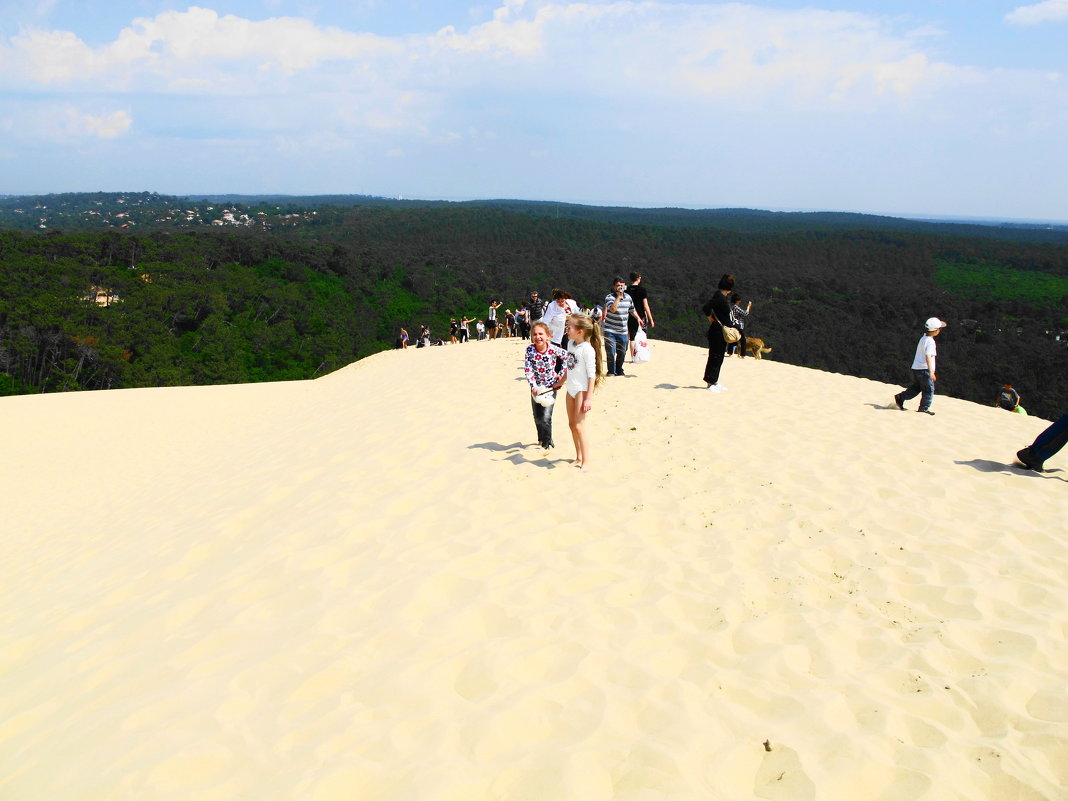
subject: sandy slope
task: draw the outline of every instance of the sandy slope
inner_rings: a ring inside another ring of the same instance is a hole
[[[431,799],[438,801],[601,799],[1060,799],[1068,786],[1068,569],[1065,456],[1044,476],[1006,465],[1047,423],[939,396],[934,418],[882,408],[895,390],[884,384],[770,362],[727,360],[722,396],[701,390],[702,351],[656,341],[653,360],[598,392],[591,418],[595,470],[583,476],[566,464],[571,453],[563,405],[556,421],[557,452],[538,452],[520,370],[521,344],[513,340],[380,354],[313,382],[1,398],[4,557],[0,562],[0,798],[16,800]]]

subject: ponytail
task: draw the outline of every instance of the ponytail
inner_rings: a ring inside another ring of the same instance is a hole
[[[575,313],[568,318],[584,333],[586,340],[592,347],[595,353],[595,389],[603,383],[607,375],[605,351],[602,332],[599,325],[595,323],[589,315]]]
[[[591,331],[589,335],[589,341],[595,352],[596,375],[595,384],[595,389],[600,387],[605,380],[607,375],[605,350],[602,333],[599,325],[593,324],[591,320]]]

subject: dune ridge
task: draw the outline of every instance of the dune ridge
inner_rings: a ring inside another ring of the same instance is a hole
[[[521,368],[522,343],[507,340],[378,354],[316,381],[3,398],[4,557],[0,570],[0,799],[120,799],[614,799],[1055,799],[1068,787],[1068,607],[1064,467],[1040,476],[1008,465],[1047,422],[938,396],[935,417],[884,409],[895,387],[777,363],[728,359],[720,396],[702,391],[703,350],[656,340],[652,360],[599,390],[590,416],[593,472],[573,471],[564,405],[556,411],[556,451],[537,450]]]

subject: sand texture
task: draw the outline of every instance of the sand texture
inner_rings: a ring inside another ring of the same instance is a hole
[[[361,801],[648,801],[656,799],[907,801],[1066,799],[1068,790],[1068,453],[1037,475],[1009,464],[1048,422],[939,396],[934,417],[884,408],[897,387],[768,361],[727,359],[720,396],[702,390],[703,350],[654,340],[652,361],[606,383],[590,412],[592,472],[575,470],[562,398],[554,421],[558,448],[546,456],[536,446],[518,339],[383,353],[315,381],[239,386],[133,390],[0,399],[3,504],[0,570],[0,799],[7,801]]]

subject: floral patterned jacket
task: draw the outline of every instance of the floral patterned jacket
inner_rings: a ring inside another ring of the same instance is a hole
[[[557,346],[549,344],[545,353],[539,353],[533,344],[527,346],[525,356],[525,377],[531,387],[542,386],[552,387],[565,378],[567,370],[567,354],[564,350]]]

